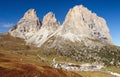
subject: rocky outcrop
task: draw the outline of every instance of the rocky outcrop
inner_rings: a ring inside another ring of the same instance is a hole
[[[44,16],[41,29],[36,33],[33,35],[35,36],[33,36],[28,40],[27,41],[28,44],[33,44],[38,47],[40,47],[48,38],[58,30],[59,27],[60,29],[60,25],[55,16],[52,12],[50,12]]]
[[[19,37],[27,40],[29,38],[36,32],[40,29],[41,25],[41,23],[39,19],[36,14],[35,10],[33,9],[28,10],[24,15],[23,18],[21,18],[19,22],[11,29],[9,31],[10,34],[15,37]]]
[[[94,13],[93,13],[89,10],[81,5],[80,6],[76,6],[69,10],[69,11],[62,26],[61,33],[62,36],[65,36],[65,39],[66,37],[67,39],[66,35],[71,36],[67,38],[70,39],[75,40],[80,40],[80,39],[85,38],[98,39],[104,42],[106,42],[112,44],[112,42],[108,27],[107,26],[106,22],[103,18],[99,17]],[[74,37],[71,37],[72,35]],[[76,37],[75,38],[75,39],[72,38]],[[78,39],[76,39],[77,37]]]
[[[44,43],[49,37],[51,35],[56,32],[56,31],[60,26],[60,24],[55,17],[55,15],[51,12],[50,12],[44,16],[42,24],[41,22],[37,16],[35,10],[33,9],[28,10],[24,15],[23,18],[21,18],[19,22],[11,29],[9,30],[9,34],[15,37],[17,37],[25,39],[26,43],[29,44],[34,44],[36,46],[40,47],[40,45]]]
[[[80,51],[79,49],[83,47],[83,46],[93,48],[97,47],[101,48],[107,44],[112,44],[111,35],[110,37],[109,29],[107,27],[105,20],[103,18],[99,17],[94,13],[93,13],[86,8],[81,5],[80,6],[76,6],[69,10],[68,14],[66,15],[65,22],[64,20],[62,27],[56,32],[58,33],[56,33],[44,43],[42,48],[46,48],[46,50],[55,49],[57,49],[53,51],[58,51],[62,53],[63,52],[72,51],[70,50]]]
[[[45,15],[43,19],[42,26],[49,30],[54,32],[55,31],[60,27],[60,24],[57,20],[55,16],[52,12],[50,12],[46,15]]]

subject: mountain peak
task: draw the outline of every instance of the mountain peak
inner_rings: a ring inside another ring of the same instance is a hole
[[[87,37],[94,39],[98,39],[102,41],[109,42],[107,43],[112,43],[111,37],[109,31],[108,27],[107,26],[106,21],[102,18],[98,16],[94,13],[93,13],[88,9],[82,5],[78,5],[74,7],[69,10],[68,14],[67,14],[64,23],[63,21],[62,29],[61,33],[64,34],[69,32],[70,33],[74,35],[81,36],[87,38],[85,37],[89,38]]]
[[[25,13],[23,18],[26,18],[24,19],[29,18],[27,19],[32,18],[37,18],[37,15],[35,9],[30,9]]]
[[[44,28],[45,27],[48,29],[57,30],[58,27],[60,27],[60,24],[57,20],[55,16],[56,15],[51,12],[48,13],[44,16],[42,24]]]
[[[10,28],[9,33],[13,36],[23,38],[25,39],[29,37],[27,36],[32,36],[32,34],[40,29],[41,25],[41,23],[38,17],[37,16],[37,15],[34,9],[30,9],[24,14],[23,18],[21,18],[17,24],[11,29]]]
[[[82,5],[77,5],[75,6],[69,10],[66,16],[66,19],[73,18],[79,16],[84,13],[88,13],[89,15],[91,12],[91,11],[87,9],[87,8]]]
[[[45,25],[51,22],[56,22],[56,20],[55,15],[51,12],[50,12],[46,14],[43,19],[43,25]]]
[[[77,8],[82,9],[86,9],[86,7],[82,5],[77,5],[72,8],[73,9]]]
[[[53,34],[57,31],[60,26],[60,25],[55,16],[52,12],[50,12],[46,14],[43,19],[42,25],[40,29],[37,33],[35,33],[33,37],[32,37],[28,40],[27,41],[28,44],[32,44],[31,43],[39,47],[40,46],[50,37],[51,37],[52,33]]]

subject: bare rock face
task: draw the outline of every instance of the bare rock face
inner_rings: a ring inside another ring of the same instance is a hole
[[[66,35],[71,37],[68,37],[68,39],[74,40],[73,37],[74,38],[74,37],[77,38],[79,39],[75,39],[76,40],[80,40],[80,39],[85,38],[98,39],[104,42],[106,42],[112,44],[112,42],[108,27],[107,26],[106,22],[103,18],[99,17],[94,13],[93,13],[86,8],[81,5],[80,6],[76,6],[69,10],[69,11],[62,26],[61,33],[61,35],[66,37],[67,39]],[[76,35],[78,37],[75,37]]]
[[[21,18],[19,22],[11,29],[9,31],[10,34],[15,37],[19,37],[24,39],[28,39],[30,37],[36,32],[40,29],[41,25],[41,22],[39,20],[39,18],[38,18],[34,9],[32,9],[28,10],[24,15],[23,18]]]
[[[35,36],[33,36],[28,40],[27,41],[28,44],[31,44],[29,43],[36,45],[38,47],[39,47],[51,36],[58,30],[59,27],[60,29],[60,25],[55,16],[52,12],[50,12],[44,16],[41,29],[36,33],[33,35]]]
[[[52,12],[49,12],[48,14],[44,16],[42,24],[42,26],[49,30],[54,31],[56,31],[60,26],[60,24],[57,20],[55,16]]]
[[[67,14],[64,22],[63,23],[61,28],[53,35],[47,40],[46,41],[42,46],[45,46],[41,48],[46,48],[46,50],[55,49],[60,52],[62,52],[71,51],[68,49],[70,49],[69,47],[73,47],[75,48],[70,50],[75,50],[77,50],[75,49],[79,50],[79,48],[83,45],[87,47],[88,46],[94,48],[98,46],[99,47],[101,47],[105,45],[106,44],[113,44],[111,38],[109,31],[109,30],[104,19],[100,17],[99,17],[94,13],[93,13],[83,6],[81,4],[80,6],[76,6],[69,10],[68,14]],[[47,20],[46,17],[48,16],[45,16],[44,24],[46,24],[49,19],[49,16]],[[78,44],[77,46],[75,45]]]
[[[81,40],[85,42],[87,46],[88,45],[91,45],[91,41],[88,41],[88,39],[96,39],[106,43],[112,44],[111,35],[110,37],[109,29],[107,27],[105,20],[103,18],[99,17],[94,13],[93,13],[86,8],[81,5],[80,6],[76,6],[69,10],[68,14],[66,16],[65,20],[62,25],[62,27],[60,27],[60,23],[57,20],[55,16],[52,12],[50,12],[44,16],[42,24],[41,23],[38,18],[34,9],[31,9],[26,12],[23,17],[10,31],[9,29],[9,32],[12,36],[17,37],[24,38],[27,42],[28,44],[32,44],[32,43],[39,47],[51,36],[59,37],[65,40],[69,40],[73,42],[77,41],[81,41]]]

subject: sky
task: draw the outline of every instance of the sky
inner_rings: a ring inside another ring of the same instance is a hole
[[[58,20],[62,24],[64,20],[66,15],[70,8],[74,7],[76,5],[81,5],[81,4],[86,7],[90,10],[95,13],[99,16],[104,18],[106,20],[109,30],[110,28],[110,33],[112,37],[112,39],[115,44],[120,46],[120,15],[120,0],[0,0],[0,33],[6,32],[8,30],[12,27],[22,18],[24,14],[27,10],[32,8],[36,10],[37,14],[41,21],[42,21],[44,15],[45,15],[49,12],[53,12]]]

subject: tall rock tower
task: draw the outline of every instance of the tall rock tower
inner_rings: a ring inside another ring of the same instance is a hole
[[[41,23],[39,19],[36,14],[35,10],[34,9],[30,9],[24,14],[23,18],[21,18],[19,22],[11,29],[9,31],[10,34],[15,37],[19,37],[25,39],[27,39],[40,29],[41,25]]]
[[[93,13],[89,10],[83,6],[81,5],[77,6],[76,6],[69,10],[69,11],[62,26],[62,29],[61,34],[66,34],[70,33],[69,34],[78,36],[79,39],[86,38],[97,39],[102,41],[105,42],[112,44],[112,42],[109,30],[107,26],[106,22],[103,18],[99,17],[94,13]]]
[[[49,37],[53,35],[60,27],[60,24],[57,20],[55,16],[52,12],[47,13],[45,16],[44,16],[42,24],[41,29],[37,32],[28,40],[27,41],[28,44],[33,44],[38,47],[40,47],[48,38],[49,40]]]

